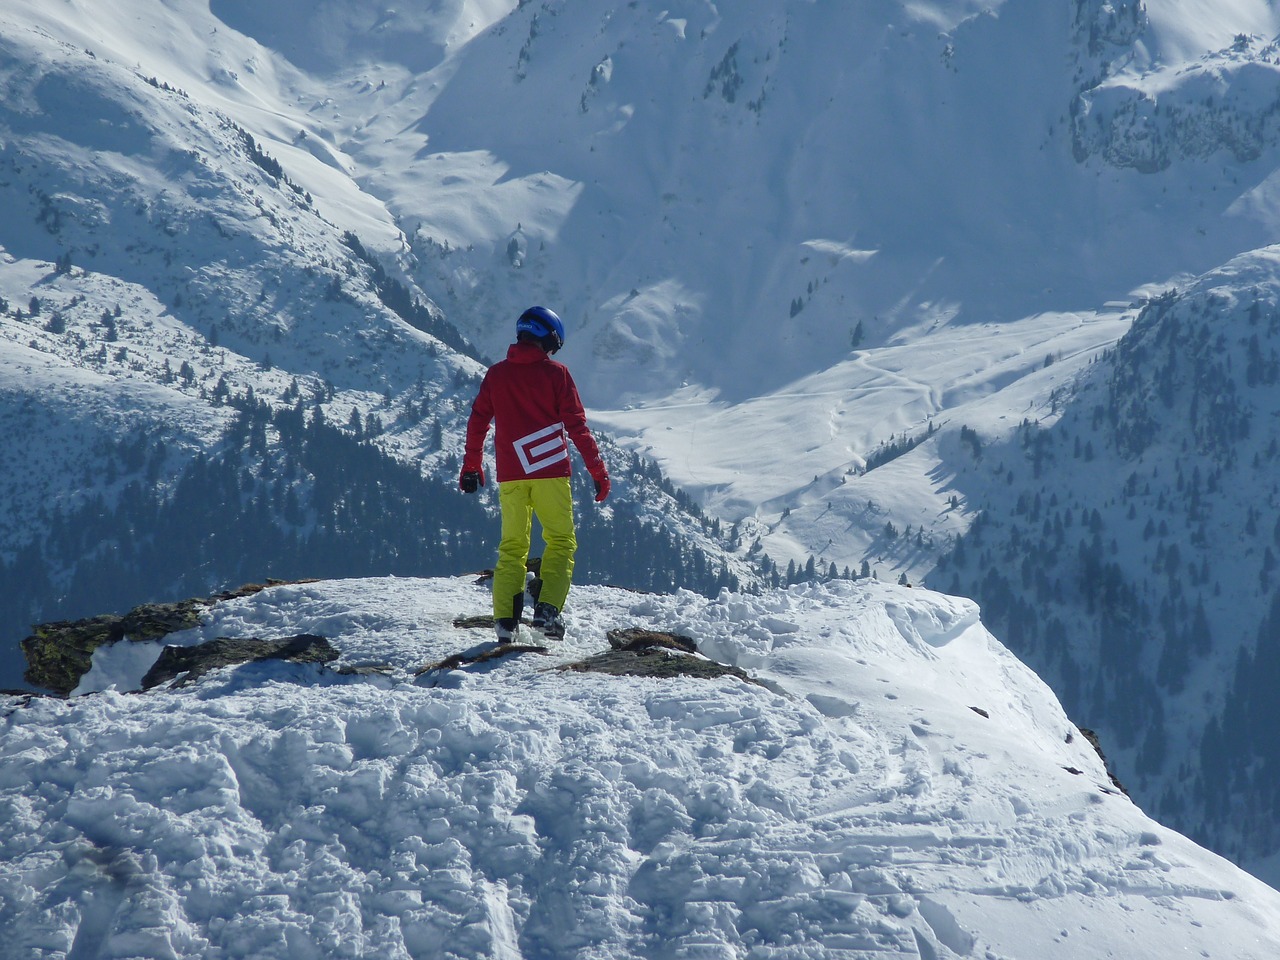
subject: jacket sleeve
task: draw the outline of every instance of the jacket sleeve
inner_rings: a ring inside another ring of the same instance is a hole
[[[581,455],[588,471],[593,479],[600,480],[607,477],[608,473],[594,438],[587,425],[585,412],[573,379],[566,370],[560,401],[560,408],[566,431]]]
[[[494,411],[489,377],[487,374],[473,403],[467,425],[463,463],[463,471],[481,471],[484,445],[490,425],[494,416]]]

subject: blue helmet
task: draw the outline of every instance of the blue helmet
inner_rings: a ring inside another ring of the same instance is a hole
[[[554,353],[563,347],[565,338],[564,326],[557,314],[548,308],[540,306],[534,306],[526,310],[519,318],[516,326],[517,334],[528,333],[541,340],[548,346],[548,352]]]

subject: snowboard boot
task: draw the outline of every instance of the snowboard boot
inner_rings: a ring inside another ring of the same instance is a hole
[[[565,627],[559,611],[554,605],[546,602],[538,602],[535,607],[532,622],[532,627],[541,632],[547,639],[556,640],[562,640],[565,635]]]
[[[524,602],[524,592],[522,591],[512,597],[512,617],[495,619],[495,628],[497,639],[500,644],[512,643],[516,639],[523,612]]]

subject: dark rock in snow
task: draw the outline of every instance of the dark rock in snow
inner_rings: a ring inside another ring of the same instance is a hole
[[[57,621],[34,626],[33,634],[21,642],[28,665],[24,678],[34,685],[66,697],[71,693],[91,666],[93,651],[100,646],[121,641],[144,642],[159,640],[172,633],[198,626],[201,621],[200,610],[222,601],[250,595],[286,581],[269,580],[264,584],[248,584],[204,598],[195,598],[169,603],[143,604],[122,615],[108,614],[75,621]]]
[[[608,675],[665,678],[679,677],[709,679],[730,676],[749,683],[759,682],[738,668],[707,659],[697,654],[695,642],[690,638],[670,633],[631,628],[608,631],[607,636],[612,649],[558,668],[579,672],[594,672]]]
[[[297,663],[311,663],[322,664],[337,659],[339,652],[325,637],[309,634],[298,635],[274,640],[221,638],[191,647],[167,646],[142,681],[142,690],[149,690],[170,680],[175,689],[195,682],[208,672],[225,666],[272,659],[279,659]]]
[[[636,651],[645,649],[660,648],[669,649],[684,653],[697,653],[696,641],[688,637],[670,633],[647,630],[641,628],[612,629],[606,634],[611,649]]]
[[[1130,796],[1129,792],[1113,771],[1111,764],[1103,750],[1099,736],[1091,729],[1078,726],[1080,732],[1095,750],[1102,761],[1111,782],[1125,797]]]
[[[600,653],[579,661],[564,665],[558,669],[579,672],[591,672],[617,676],[713,679],[730,676],[749,683],[758,683],[741,669],[693,655],[681,653],[659,647],[648,647],[639,649],[615,650]]]
[[[548,654],[550,650],[544,645],[521,643],[500,643],[493,646],[478,648],[452,655],[439,661],[425,664],[415,670],[415,675],[422,676],[431,673],[443,672],[471,665],[487,663],[513,655],[525,653]]]
[[[186,600],[174,603],[142,605],[123,615],[108,614],[77,621],[59,621],[35,626],[33,634],[21,642],[28,664],[25,677],[28,682],[63,695],[71,694],[91,665],[93,651],[100,646],[126,640],[139,642],[158,640],[171,633],[197,626],[200,621],[199,610],[207,601]]]

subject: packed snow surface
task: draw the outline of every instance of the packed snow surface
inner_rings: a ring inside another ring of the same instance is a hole
[[[376,579],[279,586],[213,607],[204,626],[168,638],[183,645],[223,636],[325,635],[342,653],[328,668],[274,663],[228,668],[187,687],[130,693],[160,648],[125,642],[99,651],[77,697],[4,701],[0,735],[0,952],[6,957],[383,957],[673,957],[1168,958],[1273,958],[1280,955],[1280,894],[1148,818],[1110,783],[1102,762],[1044,685],[987,633],[972,602],[872,581],[838,582],[749,596],[641,595],[603,587],[577,588],[567,612],[568,640],[539,653],[414,678],[414,667],[488,642],[487,633],[454,626],[454,618],[488,610],[486,586],[459,580]],[[705,656],[743,668],[759,681],[625,678],[555,669],[606,648],[605,631],[630,625],[670,630],[694,638]],[[342,669],[376,663],[387,672],[351,674]]]

